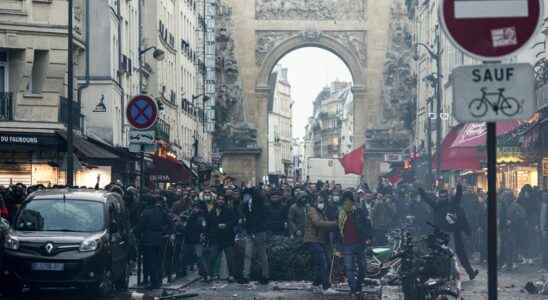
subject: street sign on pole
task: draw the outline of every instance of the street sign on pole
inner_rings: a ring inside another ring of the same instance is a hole
[[[533,67],[529,64],[482,64],[484,65],[464,66],[456,68],[453,72],[453,110],[456,119],[461,122],[493,122],[510,119],[528,119],[536,112],[537,108]]]
[[[135,144],[146,144],[151,145],[155,143],[155,131],[153,130],[137,130],[131,129],[129,133],[129,137],[130,143]]]
[[[158,109],[155,101],[151,97],[144,95],[138,95],[133,98],[127,105],[127,113],[126,113],[129,124],[134,128],[140,130],[145,130],[150,128],[156,124],[158,117]]]
[[[468,55],[482,61],[499,61],[523,48],[540,30],[543,19],[543,0],[442,0],[440,6],[440,23],[454,45]]]
[[[512,65],[486,64],[487,65],[456,68],[453,73],[454,83],[454,106],[455,118],[464,122],[487,121],[487,158],[488,180],[487,226],[488,250],[488,300],[496,300],[498,291],[497,282],[497,247],[496,152],[496,121],[505,119],[526,118],[536,111],[534,80],[530,66],[516,64]],[[456,48],[468,55],[485,62],[498,62],[524,48],[529,41],[539,33],[543,19],[543,0],[440,0],[440,23],[448,38]]]

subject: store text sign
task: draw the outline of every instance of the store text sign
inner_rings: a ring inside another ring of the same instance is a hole
[[[0,143],[5,144],[37,144],[39,143],[39,139],[37,137],[25,136],[0,135]]]

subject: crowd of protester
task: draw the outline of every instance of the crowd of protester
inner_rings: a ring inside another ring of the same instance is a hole
[[[367,263],[363,254],[366,247],[385,245],[388,232],[403,225],[412,223],[417,234],[429,233],[428,221],[453,235],[453,247],[462,265],[472,280],[478,273],[469,262],[471,255],[478,253],[482,263],[487,260],[486,231],[486,193],[460,183],[451,189],[440,188],[433,191],[425,191],[416,184],[402,183],[394,186],[382,177],[374,190],[365,184],[352,188],[344,188],[332,182],[268,185],[215,185],[198,188],[178,183],[163,191],[146,191],[141,195],[135,187],[113,183],[105,188],[125,199],[137,246],[131,254],[134,261],[140,252],[143,258],[144,283],[151,288],[160,288],[163,278],[183,277],[196,268],[203,280],[224,279],[244,284],[252,279],[252,267],[255,263],[260,271],[255,277],[263,285],[270,281],[270,273],[267,241],[275,234],[302,242],[312,258],[314,277],[313,285],[327,293],[331,292],[329,273],[331,255],[342,256],[345,274],[352,292],[360,292]],[[548,193],[526,184],[517,195],[506,189],[501,189],[498,194],[500,268],[515,269],[521,264],[533,264],[536,258],[548,267],[548,251],[541,251],[548,242]],[[13,222],[18,207],[28,194],[46,187],[17,184],[0,189],[0,216]],[[220,278],[221,256],[225,256],[229,278]]]

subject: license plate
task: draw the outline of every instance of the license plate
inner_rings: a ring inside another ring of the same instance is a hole
[[[38,263],[32,263],[32,270],[41,271],[63,271],[64,269],[64,264],[60,263],[44,263],[40,262]]]

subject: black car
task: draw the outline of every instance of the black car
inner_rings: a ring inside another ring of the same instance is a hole
[[[3,259],[4,239],[8,231],[10,226],[8,221],[0,216],[0,275],[3,271]]]
[[[102,296],[106,296],[116,289],[120,290],[127,289],[130,274],[129,270],[128,253],[130,246],[128,216],[123,202],[119,195],[104,191],[88,190],[61,189],[35,192],[26,199],[18,213],[14,223],[6,235],[4,243],[4,255],[5,269],[0,280],[1,291],[4,295],[13,296],[19,295],[25,286],[32,289],[43,287],[78,287],[91,290]]]

